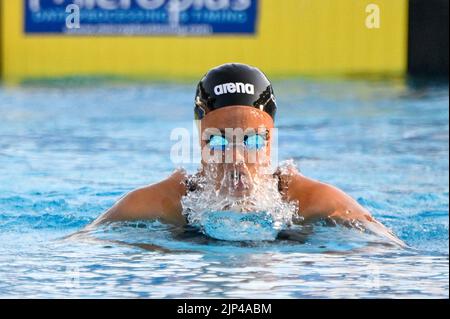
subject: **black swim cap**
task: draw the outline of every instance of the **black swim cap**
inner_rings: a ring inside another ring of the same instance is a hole
[[[195,102],[195,118],[199,120],[203,118],[206,114],[219,108],[235,105],[244,105],[257,108],[267,113],[274,119],[276,111],[276,103],[272,87],[266,76],[257,68],[245,64],[235,63],[228,63],[216,67],[212,69],[202,78],[197,87]]]

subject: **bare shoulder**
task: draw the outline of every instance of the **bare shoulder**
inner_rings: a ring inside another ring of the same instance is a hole
[[[287,195],[290,200],[298,200],[300,209],[300,214],[306,219],[312,219],[325,217],[329,217],[337,219],[352,219],[368,221],[373,221],[371,214],[355,200],[350,196],[340,189],[330,184],[315,180],[307,177],[301,174],[297,174],[290,179]]]
[[[185,183],[186,175],[183,170],[177,170],[172,175],[160,182],[135,189],[126,194],[121,198],[109,209],[92,224],[95,225],[110,221],[131,220],[160,219],[163,221],[174,223],[184,223],[181,213],[181,205],[180,201],[186,190]]]
[[[366,229],[378,234],[401,246],[406,247],[405,243],[401,240],[390,230],[372,216],[370,212],[350,196],[340,189],[332,185],[306,177],[300,174],[296,174],[291,180],[288,191],[288,195],[291,200],[298,200],[299,204],[299,214],[305,218],[305,221],[311,221],[316,219],[325,218],[330,219],[339,224],[349,227],[357,227],[358,224]]]

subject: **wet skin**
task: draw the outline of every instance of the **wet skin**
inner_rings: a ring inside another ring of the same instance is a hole
[[[288,201],[296,201],[300,203],[298,213],[303,219],[303,223],[309,223],[322,219],[351,227],[356,220],[368,226],[373,230],[382,232],[395,241],[399,241],[390,231],[372,217],[368,211],[352,198],[341,190],[333,186],[307,177],[295,170],[288,172],[276,172],[279,179],[279,187],[284,199]],[[161,182],[133,190],[121,198],[114,206],[109,209],[88,227],[92,227],[105,222],[113,221],[158,219],[164,222],[180,225],[187,223],[182,213],[181,198],[186,194],[187,188],[185,182],[187,177],[184,171],[178,170]],[[246,195],[251,189],[251,182],[260,172],[260,168],[270,165],[270,144],[271,134],[269,133],[267,146],[258,152],[261,156],[250,161],[249,152],[237,145],[221,155],[222,157],[229,156],[232,160],[228,163],[214,164],[217,169],[216,187],[226,184],[224,188],[231,195],[237,197]],[[275,126],[271,117],[266,113],[257,109],[246,106],[229,106],[209,113],[201,120],[200,131],[201,146],[208,150],[206,137],[210,135],[213,130],[223,131],[228,128],[247,130],[269,130]],[[243,178],[250,183],[235,183],[231,188],[227,176]],[[202,154],[202,161],[201,165],[204,170],[207,166],[208,157]]]

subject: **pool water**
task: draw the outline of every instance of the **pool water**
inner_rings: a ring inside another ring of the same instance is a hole
[[[394,231],[409,247],[403,248],[389,244],[372,235],[355,230],[317,225],[298,231],[293,239],[281,236],[275,241],[226,241],[209,238],[191,227],[177,227],[154,222],[118,223],[99,228],[86,237],[63,239],[87,225],[125,193],[137,187],[162,180],[177,167],[170,160],[171,130],[177,127],[192,127],[194,83],[125,83],[113,82],[66,85],[39,83],[17,86],[0,86],[0,298],[112,298],[192,298],[196,297],[255,298],[390,298],[449,298],[449,100],[448,82],[425,82],[401,79],[343,80],[300,79],[275,81],[274,87],[278,97],[279,160],[293,159],[303,174],[339,186],[371,211],[375,217]],[[197,164],[184,165],[189,172],[195,172]]]

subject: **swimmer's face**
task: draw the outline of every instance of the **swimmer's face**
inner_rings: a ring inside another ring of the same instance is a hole
[[[270,165],[270,161],[272,130],[274,126],[273,120],[270,115],[253,107],[243,106],[228,106],[209,113],[201,120],[200,133],[203,167],[215,171],[214,178],[216,182],[216,187],[223,193],[237,197],[248,195],[252,191],[254,179],[261,175]]]

